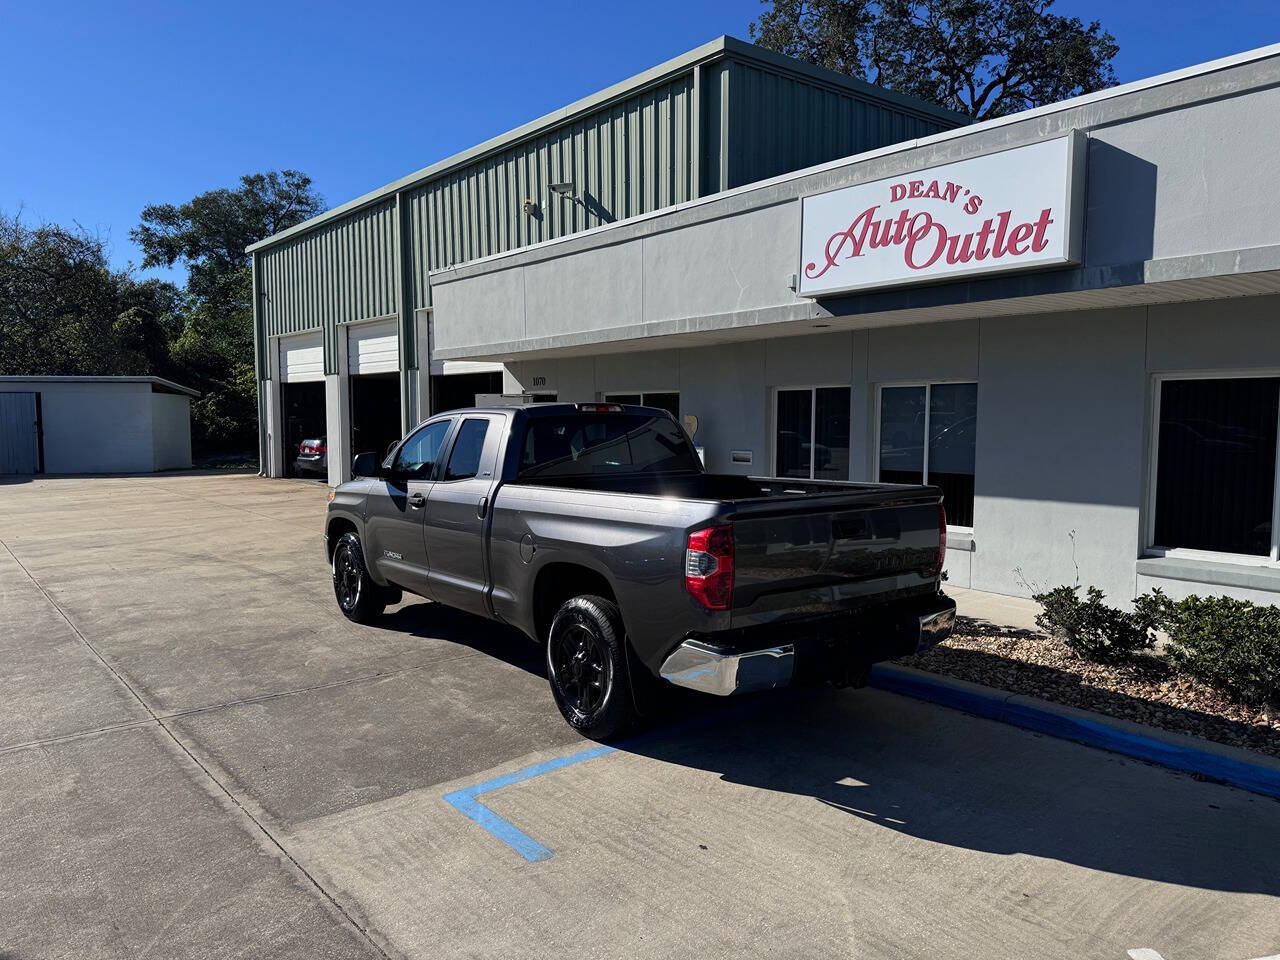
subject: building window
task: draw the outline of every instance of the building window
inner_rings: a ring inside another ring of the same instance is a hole
[[[885,386],[880,389],[878,478],[881,482],[935,485],[942,489],[950,526],[972,528],[973,521],[976,434],[977,426],[977,383],[928,383],[921,384]]]
[[[1237,378],[1168,379],[1158,382],[1154,512],[1151,545],[1155,549],[1204,551],[1277,559],[1273,521],[1276,509],[1276,465],[1278,414],[1280,410],[1280,377],[1243,377]]]
[[[777,390],[775,425],[775,476],[814,479],[849,480],[851,389],[847,387],[790,388]]]
[[[646,406],[658,408],[669,411],[675,419],[679,422],[679,393],[670,391],[662,392],[627,392],[605,393],[601,396],[605,402]]]

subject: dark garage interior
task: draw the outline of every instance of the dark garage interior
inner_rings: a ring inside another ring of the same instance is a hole
[[[291,477],[298,476],[294,462],[303,439],[316,439],[325,437],[327,429],[326,418],[325,385],[323,381],[308,382],[285,382],[280,385],[281,393],[282,427],[284,440],[283,461],[285,475]]]
[[[431,410],[433,414],[455,409],[475,406],[477,394],[500,394],[502,390],[502,372],[497,372],[443,375],[431,377],[431,386],[432,395]]]
[[[351,449],[354,454],[371,451],[381,457],[385,455],[389,447],[401,438],[400,378],[398,373],[354,375],[350,377],[350,395],[352,442]]]

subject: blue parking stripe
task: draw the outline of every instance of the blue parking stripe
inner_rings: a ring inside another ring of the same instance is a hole
[[[529,862],[543,861],[552,858],[552,851],[488,808],[478,798],[483,795],[526,780],[617,751],[616,747],[601,745],[566,756],[556,758],[444,795],[444,801],[481,826],[493,836],[515,850]]]

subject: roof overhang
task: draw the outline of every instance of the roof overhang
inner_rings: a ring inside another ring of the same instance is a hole
[[[505,361],[689,347],[848,330],[982,318],[1044,314],[1280,294],[1280,245],[1148,261],[1136,264],[1044,272],[804,302],[770,308],[692,317],[536,339],[434,350],[433,360],[486,360]]]

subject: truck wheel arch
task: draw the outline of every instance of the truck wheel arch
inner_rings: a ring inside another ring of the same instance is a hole
[[[532,618],[538,641],[545,642],[549,634],[551,623],[563,603],[577,596],[594,595],[608,600],[617,605],[617,596],[610,581],[602,572],[580,563],[554,561],[546,564],[537,572],[532,591]]]
[[[326,547],[327,559],[332,562],[334,550],[339,539],[347,532],[359,533],[356,524],[350,520],[343,517],[333,517],[328,522],[326,529]]]

